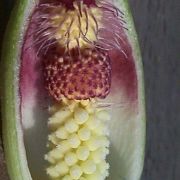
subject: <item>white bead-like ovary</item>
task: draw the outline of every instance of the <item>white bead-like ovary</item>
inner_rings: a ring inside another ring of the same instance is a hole
[[[52,165],[47,169],[47,174],[54,180],[58,178],[65,180],[71,179],[86,180],[90,179],[97,180],[103,180],[107,177],[108,173],[109,165],[106,161],[106,157],[109,152],[109,141],[107,137],[108,133],[107,123],[106,123],[110,116],[107,111],[103,110],[96,110],[95,102],[91,102],[90,100],[82,101],[76,101],[75,103],[71,101],[65,101],[63,105],[63,112],[58,113],[58,109],[54,113],[57,115],[52,115],[53,118],[49,118],[49,123],[50,127],[55,122],[59,126],[54,128],[52,133],[49,136],[49,142],[54,145],[51,146],[51,150],[45,155],[45,159]],[[57,123],[59,121],[55,119],[55,117],[59,118],[59,113],[64,115],[60,119],[61,123]],[[61,106],[58,106],[62,112]],[[61,169],[59,166],[62,164]],[[72,102],[75,106],[71,104]],[[62,119],[67,119],[63,121]]]

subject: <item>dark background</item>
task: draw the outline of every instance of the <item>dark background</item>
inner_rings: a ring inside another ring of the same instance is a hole
[[[180,180],[180,0],[131,0],[131,5],[140,42],[142,53],[145,77],[145,84],[147,111],[147,139],[145,165],[142,180]]]
[[[147,112],[147,124],[146,153],[144,171],[143,170],[142,180],[180,180],[180,0],[129,0],[136,26],[142,52],[145,78],[146,106]],[[0,180],[7,180],[7,177],[2,153],[1,140],[0,142]],[[6,0],[4,11],[7,17],[8,13],[12,6],[12,1]],[[0,26],[0,31],[3,29]],[[0,25],[2,20],[1,18]],[[0,13],[2,13],[1,9]]]

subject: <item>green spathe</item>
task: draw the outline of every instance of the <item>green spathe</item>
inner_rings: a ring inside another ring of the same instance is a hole
[[[23,136],[22,126],[20,122],[20,116],[18,112],[19,100],[18,95],[17,78],[19,73],[18,68],[20,60],[20,49],[21,47],[23,34],[25,33],[27,25],[27,18],[34,6],[35,1],[19,0],[16,4],[10,18],[4,40],[3,48],[2,52],[1,75],[1,98],[2,115],[3,123],[3,138],[5,151],[5,155],[8,168],[9,175],[12,180],[28,180],[32,179],[28,168],[28,164],[26,158],[26,153],[24,145]],[[118,0],[115,4],[121,8],[125,14],[127,25],[128,30],[127,34],[132,47],[135,61],[136,69],[138,80],[138,94],[140,94],[138,101],[139,101],[139,118],[136,124],[133,124],[133,127],[138,133],[137,139],[133,145],[131,145],[132,150],[127,153],[132,153],[134,149],[137,149],[134,154],[134,158],[128,160],[128,154],[125,155],[121,167],[118,167],[120,172],[119,176],[113,177],[113,173],[110,177],[111,179],[116,180],[126,179],[127,180],[136,180],[140,179],[141,174],[143,166],[144,153],[145,139],[145,112],[143,74],[142,69],[142,65],[138,42],[137,37],[128,4],[126,0]],[[132,164],[132,167],[126,166],[126,161],[130,164]],[[131,124],[128,126],[132,128]]]

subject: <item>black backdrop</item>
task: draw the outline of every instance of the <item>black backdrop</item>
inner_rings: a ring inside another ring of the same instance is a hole
[[[180,180],[180,0],[130,0],[130,3],[133,13],[137,31],[139,36],[143,59],[145,78],[146,102],[147,108],[147,137],[146,152],[145,165],[142,180]]]

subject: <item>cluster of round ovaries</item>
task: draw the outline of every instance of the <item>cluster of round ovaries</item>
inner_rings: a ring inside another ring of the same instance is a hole
[[[50,149],[49,153],[45,155],[45,159],[51,164],[47,169],[47,173],[51,179],[72,180],[104,180],[108,175],[109,164],[105,160],[108,153],[109,141],[106,136],[108,135],[107,121],[110,120],[110,115],[107,111],[103,110],[97,110],[94,103],[90,101],[86,100],[87,101],[68,101],[62,105],[57,105],[53,106],[50,110],[53,115],[49,119],[49,125],[53,132],[49,136],[49,143],[48,145]]]
[[[70,99],[74,99],[79,100],[93,98],[97,97],[102,98],[106,97],[110,90],[111,80],[111,67],[109,58],[106,52],[103,52],[99,50],[95,49],[85,48],[87,49],[80,50],[80,53],[77,49],[70,51],[70,54],[65,52],[62,56],[54,53],[50,56],[46,55],[46,59],[44,62],[44,66],[45,86],[49,93],[55,100],[60,101],[64,97]]]

